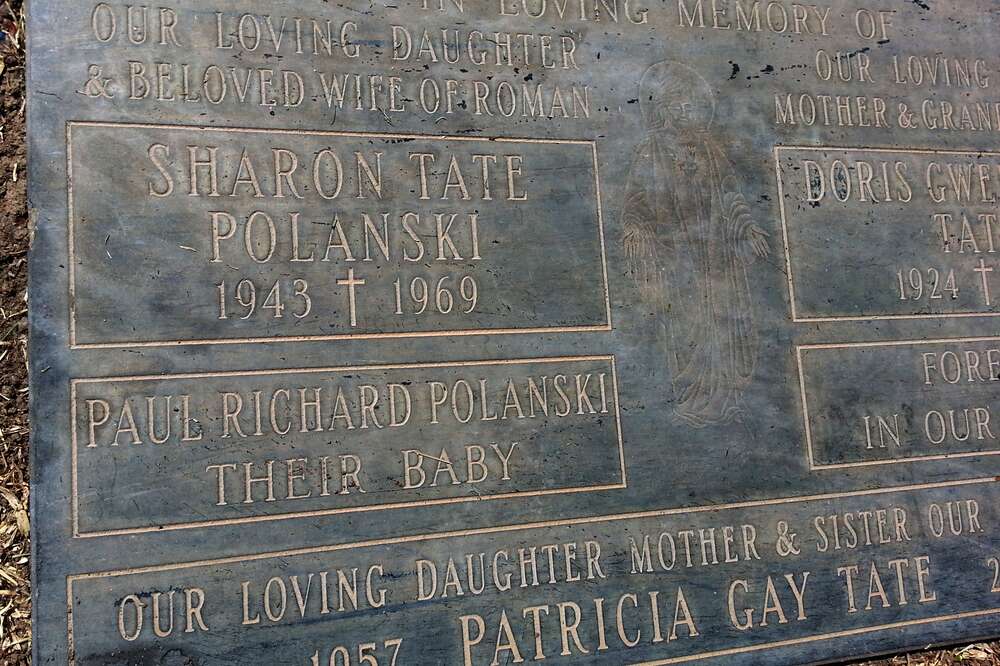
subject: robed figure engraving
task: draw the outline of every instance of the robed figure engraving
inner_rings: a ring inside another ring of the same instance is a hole
[[[715,112],[714,96],[707,82],[692,68],[666,60],[649,67],[640,83],[640,103],[648,134],[638,148],[628,176],[623,215],[623,243],[630,270],[646,303],[656,312],[658,337],[669,368],[672,396],[666,396],[677,418],[693,427],[706,427],[740,420],[744,410],[743,394],[750,384],[755,369],[758,343],[747,266],[770,252],[766,232],[755,224],[735,170],[710,133]]]

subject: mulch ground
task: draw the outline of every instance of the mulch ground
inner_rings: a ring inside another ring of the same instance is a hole
[[[23,19],[20,0],[0,3],[0,162],[0,662],[7,664],[28,664],[31,644],[30,613],[31,609],[29,523],[27,510],[29,498],[28,454],[27,311],[27,255],[29,239],[26,198],[26,164],[24,94]]]
[[[27,255],[29,243],[25,169],[24,46],[22,0],[0,0],[0,165],[0,666],[29,665],[32,635],[30,620],[31,609],[29,523],[28,431],[27,332]],[[869,663],[865,666],[1000,666],[1000,643],[975,645],[954,649],[899,656]]]

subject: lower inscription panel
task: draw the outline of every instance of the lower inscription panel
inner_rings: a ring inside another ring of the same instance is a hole
[[[805,427],[812,469],[853,467],[1000,454],[1000,424],[995,390],[1000,379],[1000,337],[959,339],[815,345],[798,348]]]
[[[77,537],[214,526],[246,522],[460,502],[625,488],[626,483],[613,356],[344,367],[294,370],[89,379],[73,381],[74,441],[74,524]]]
[[[397,538],[244,557],[72,576],[68,579],[69,632],[78,662],[161,663],[167,658],[210,666],[231,663],[238,655],[226,646],[257,655],[258,663],[316,665],[421,663],[478,665],[548,661],[556,663],[676,664],[717,658],[753,662],[760,651],[812,644],[820,651],[831,640],[868,640],[879,632],[926,631],[928,625],[962,619],[970,623],[1000,616],[999,554],[970,545],[996,526],[995,491],[985,479],[955,485],[863,492],[672,511],[664,511]]]

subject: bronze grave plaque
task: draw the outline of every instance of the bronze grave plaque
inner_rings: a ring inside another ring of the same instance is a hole
[[[320,0],[163,0],[158,3],[35,0],[29,10],[29,94],[35,657],[38,664],[389,666],[397,664],[814,664],[1000,633],[1000,188],[1000,4],[991,1],[806,3],[776,0],[405,0],[332,3]]]

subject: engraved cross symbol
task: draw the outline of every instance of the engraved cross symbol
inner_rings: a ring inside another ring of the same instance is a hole
[[[357,327],[357,310],[356,287],[365,285],[366,281],[362,279],[356,279],[354,269],[349,268],[347,279],[336,280],[338,285],[348,287],[348,297],[350,313],[351,327]]]
[[[980,258],[978,267],[974,268],[973,270],[981,275],[983,293],[986,305],[991,306],[991,298],[987,273],[992,273],[995,269],[992,267],[987,267],[984,259]]]

